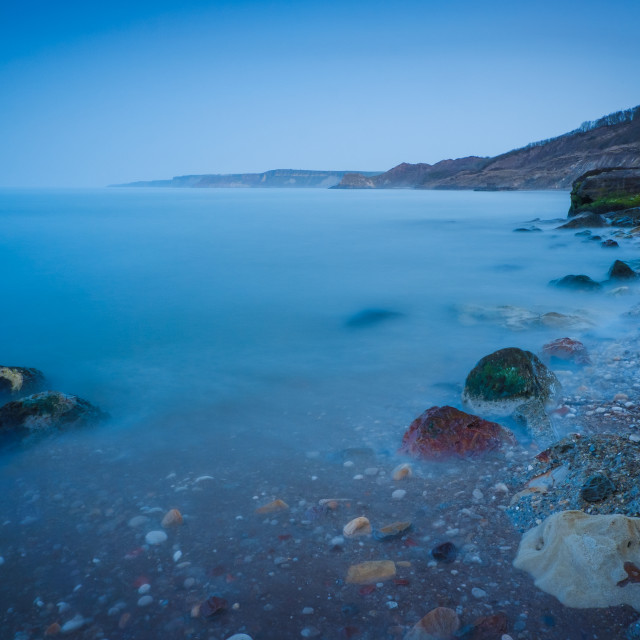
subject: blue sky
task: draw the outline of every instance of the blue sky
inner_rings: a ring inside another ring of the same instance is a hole
[[[153,2],[36,2],[25,0],[0,6],[0,186],[89,186],[194,173],[254,172],[275,168],[383,170],[402,162],[430,162],[467,155],[492,155],[575,128],[583,121],[640,104],[640,52],[636,36],[640,7],[638,0],[583,1],[429,1],[221,2],[157,0]]]

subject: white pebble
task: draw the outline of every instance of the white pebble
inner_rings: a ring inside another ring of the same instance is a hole
[[[132,517],[128,522],[128,525],[133,528],[139,527],[140,526],[146,523],[149,519],[147,516],[141,515],[140,515]]]
[[[84,625],[85,621],[82,615],[78,614],[76,616],[64,624],[61,628],[62,633],[69,633],[78,629]]]
[[[157,530],[148,532],[146,535],[145,538],[146,543],[152,545],[157,545],[162,543],[166,541],[168,537],[164,531]]]
[[[475,588],[472,588],[472,595],[476,598],[483,598],[487,596],[487,592],[477,587],[473,587]]]
[[[331,539],[330,544],[333,547],[345,545],[344,544],[345,541],[343,536],[336,536]]]
[[[173,555],[173,560],[174,562],[178,562],[181,558],[183,554],[182,553],[180,550],[177,550]]]
[[[140,598],[136,604],[140,607],[144,607],[150,605],[153,601],[153,597],[149,595],[145,595]]]
[[[305,615],[310,615],[314,613],[314,608],[312,607],[304,607],[302,611],[302,614]]]
[[[379,470],[377,467],[369,467],[371,468],[367,468],[364,470],[364,474],[370,476],[374,476],[378,474]]]
[[[364,475],[360,474],[358,474],[353,477],[354,480],[362,480],[364,479]]]
[[[482,492],[478,489],[477,488],[473,490],[472,495],[475,500],[482,500],[484,496]]]
[[[346,468],[350,468],[355,466],[354,462],[349,460],[348,460],[344,462],[343,466]]]
[[[249,635],[242,633],[238,633],[240,634],[235,634],[227,638],[226,640],[253,640]]]
[[[398,500],[403,499],[406,495],[407,491],[402,489],[398,489],[394,491],[391,493],[392,499]]]
[[[138,594],[143,595],[149,592],[151,588],[150,584],[146,583],[141,585],[138,589]]]
[[[398,603],[394,601],[387,601],[385,604],[386,607],[391,610],[392,609],[394,609],[398,607]]]
[[[636,434],[632,434],[629,436],[629,440],[633,442],[640,442],[640,435]]]

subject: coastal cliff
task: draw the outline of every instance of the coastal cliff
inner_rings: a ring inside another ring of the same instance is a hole
[[[611,114],[595,121],[583,123],[579,128],[557,137],[537,142],[492,158],[471,157],[452,160],[444,160],[433,165],[403,163],[382,174],[364,180],[359,175],[347,174],[335,188],[398,188],[443,189],[505,190],[518,189],[570,189],[573,181],[586,172],[611,167],[640,167],[640,106]]]

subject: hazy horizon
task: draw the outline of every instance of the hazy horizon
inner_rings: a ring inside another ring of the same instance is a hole
[[[640,90],[628,79],[640,61],[632,34],[621,31],[621,24],[633,25],[640,17],[640,4],[626,0],[553,3],[547,0],[528,6],[493,0],[482,5],[462,0],[442,6],[431,2],[312,2],[295,5],[284,2],[138,2],[133,7],[119,0],[107,5],[23,3],[0,8],[0,81],[5,89],[0,97],[0,187],[97,186],[194,174],[254,173],[275,169],[384,171],[402,162],[432,162],[469,155],[492,156],[574,129],[585,121],[640,104]]]

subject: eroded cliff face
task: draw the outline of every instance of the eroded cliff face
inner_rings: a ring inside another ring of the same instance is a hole
[[[569,217],[585,212],[596,214],[629,210],[640,206],[640,169],[624,168],[610,168],[610,169],[590,171],[582,175],[574,181],[571,193],[571,206],[569,212]]]
[[[365,188],[476,189],[480,190],[533,189],[570,189],[573,182],[585,172],[612,167],[640,167],[640,106],[626,111],[612,114],[594,122],[583,124],[580,128],[558,137],[540,142],[491,158],[472,157],[453,160],[446,160],[433,165],[404,163],[382,174],[372,177]],[[357,178],[349,176],[351,187],[347,187],[345,178],[336,188],[356,188]]]

